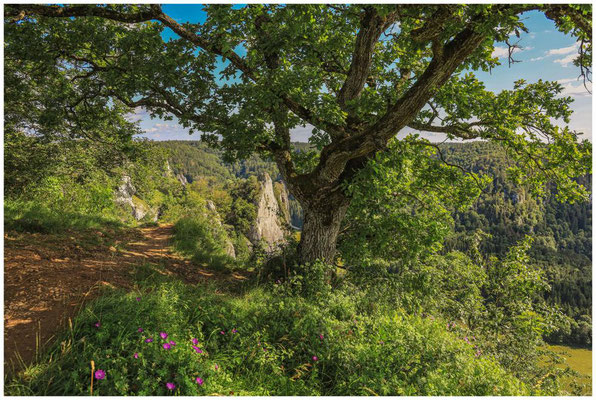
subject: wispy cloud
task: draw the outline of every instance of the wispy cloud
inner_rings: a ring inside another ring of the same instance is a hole
[[[580,97],[587,97],[591,96],[592,86],[591,82],[587,82],[585,87],[583,80],[575,78],[567,78],[556,81],[563,86],[563,90],[561,94],[565,96]]]
[[[504,47],[495,47],[491,55],[494,58],[500,58],[508,55],[508,48]]]
[[[557,63],[564,67],[569,66],[577,56],[578,49],[579,47],[579,43],[576,43],[570,46],[552,49],[545,51],[543,56],[535,57],[528,60],[529,62],[539,61],[552,56],[566,56],[553,60],[553,62]]]
[[[509,53],[509,51],[508,47],[502,47],[496,46],[498,47],[494,47],[494,49],[491,55],[494,58],[501,58],[508,57]],[[517,47],[513,48],[512,54],[517,54],[523,51],[533,50],[533,47],[529,46],[525,47],[519,46],[521,47]]]
[[[508,56],[509,52],[508,53],[508,48],[504,47],[495,47],[491,55],[494,58],[500,58],[506,56]]]
[[[580,43],[576,43],[572,45],[567,47],[552,49],[548,50],[545,54],[545,56],[558,55],[563,55],[573,53],[577,53],[578,48]]]
[[[144,119],[148,118],[149,115],[145,109],[141,107],[136,107],[133,111],[133,112],[126,115],[126,119],[130,122],[137,122]]]
[[[555,59],[554,62],[559,64],[563,67],[567,67],[571,64],[572,64],[575,59],[577,58],[577,54],[570,54],[566,56],[566,57],[558,59]]]
[[[532,62],[537,61],[538,61],[542,60],[546,58],[546,56],[539,56],[541,57],[537,57],[529,59],[528,61]]]

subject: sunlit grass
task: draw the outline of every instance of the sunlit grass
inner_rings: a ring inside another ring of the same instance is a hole
[[[488,358],[474,356],[474,350],[453,333],[446,330],[444,322],[391,310],[370,314],[367,296],[338,288],[331,293],[305,298],[294,295],[286,284],[247,288],[242,292],[232,293],[214,285],[191,286],[161,273],[158,265],[140,266],[135,275],[136,287],[133,291],[110,290],[87,307],[74,319],[72,328],[63,333],[39,362],[6,380],[6,395],[90,395],[91,362],[106,373],[106,378],[94,381],[94,394],[99,395],[284,395],[450,395],[527,394],[533,392]],[[175,342],[168,350],[162,346],[171,340]],[[168,390],[166,383],[173,383],[176,389]],[[167,332],[167,339],[160,338],[160,332]],[[199,376],[204,384],[196,383]]]
[[[588,349],[557,345],[553,345],[548,347],[564,358],[564,363],[557,366],[562,367],[569,367],[581,375],[576,377],[567,377],[563,378],[563,383],[569,390],[574,384],[586,385],[582,392],[583,395],[591,395],[592,391],[592,351]]]

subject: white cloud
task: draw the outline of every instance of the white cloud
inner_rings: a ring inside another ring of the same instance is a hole
[[[140,107],[136,107],[133,111],[133,112],[126,115],[125,118],[130,122],[137,122],[146,118],[148,115],[147,111],[144,108]]]
[[[559,64],[564,67],[568,67],[577,57],[577,54],[570,54],[565,57],[560,59],[555,59],[554,62]]]
[[[551,49],[545,52],[543,56],[541,56],[529,59],[530,62],[539,61],[551,56],[559,56],[566,55],[566,57],[559,58],[553,61],[562,65],[560,66],[566,67],[570,65],[573,61],[577,55],[579,44],[580,43],[576,43],[572,45],[567,47]]]
[[[499,58],[503,57],[508,56],[509,52],[508,53],[508,48],[504,47],[495,47],[491,55],[494,58]]]
[[[176,124],[161,123],[157,123],[153,125],[158,128],[179,128],[180,126]]]
[[[563,79],[557,80],[558,83],[563,84],[564,84],[572,82],[577,82],[579,81],[578,78],[567,78]]]
[[[507,47],[494,47],[494,49],[491,55],[494,58],[504,58],[509,56],[509,48]],[[525,47],[517,47],[513,48],[512,54],[517,54],[523,51],[533,50],[533,47],[529,46]]]
[[[576,43],[571,46],[560,48],[548,50],[545,54],[545,56],[558,55],[563,55],[571,53],[577,53],[577,50],[579,46],[579,43]]]
[[[563,90],[561,94],[564,96],[581,97],[591,97],[592,86],[591,82],[586,82],[587,90],[584,84],[583,80],[575,78],[567,78],[565,79],[561,79],[556,82],[560,83],[563,87]]]
[[[545,56],[540,56],[542,57],[537,57],[529,59],[528,61],[531,62],[538,61],[542,60],[546,58]]]

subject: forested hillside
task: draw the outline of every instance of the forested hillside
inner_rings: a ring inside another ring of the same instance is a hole
[[[505,152],[497,146],[486,143],[468,143],[464,144],[443,144],[441,148],[446,159],[463,166],[471,171],[489,174],[493,179],[470,209],[454,214],[455,234],[447,239],[445,249],[470,250],[471,237],[479,231],[484,233],[478,249],[485,255],[502,255],[526,235],[531,235],[534,240],[529,253],[533,262],[545,269],[551,289],[546,295],[550,302],[561,306],[565,313],[575,319],[569,334],[550,337],[555,341],[563,341],[584,345],[591,345],[592,282],[592,202],[562,202],[556,199],[556,187],[550,185],[543,197],[534,196],[522,187],[517,187],[507,179],[507,168],[512,165]],[[578,179],[586,187],[592,187],[591,175]]]

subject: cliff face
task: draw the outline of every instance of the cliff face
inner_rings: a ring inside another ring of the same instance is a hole
[[[260,195],[257,201],[257,217],[249,233],[249,239],[254,244],[261,242],[265,242],[267,251],[273,251],[279,247],[285,240],[285,235],[287,231],[287,223],[284,222],[288,213],[283,211],[282,207],[287,207],[287,192],[283,195],[280,195],[280,199],[285,198],[286,201],[280,200],[281,206],[276,198],[273,188],[273,183],[270,176],[266,173],[259,176],[260,190]]]

